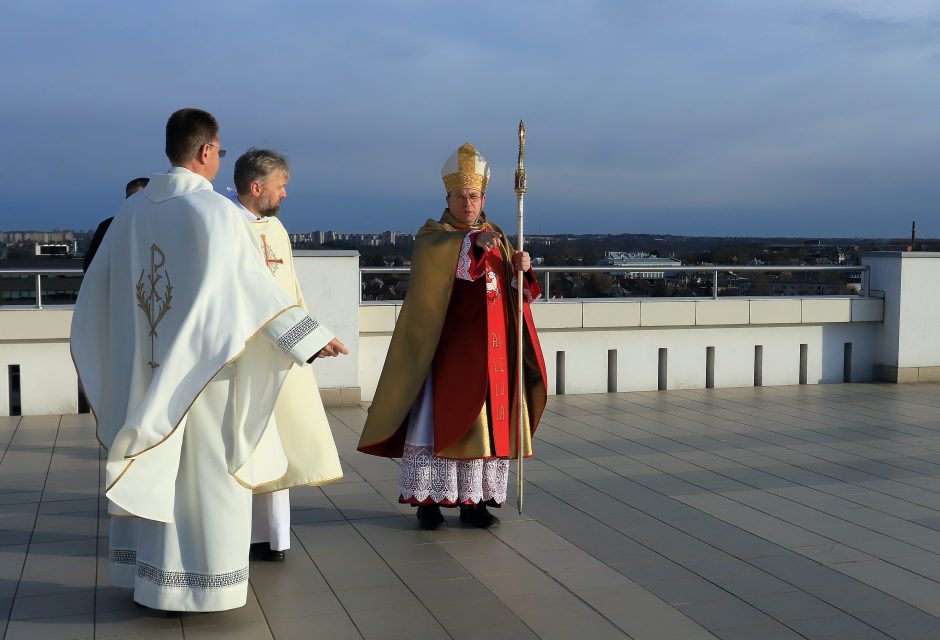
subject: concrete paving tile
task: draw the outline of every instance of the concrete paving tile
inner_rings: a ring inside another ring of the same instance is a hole
[[[549,595],[526,595],[510,596],[503,599],[507,607],[541,638],[569,638],[581,635],[593,638],[623,638],[625,633],[609,620],[588,606],[581,600],[565,592]]]
[[[229,624],[223,624],[212,626],[200,626],[189,629],[184,629],[184,635],[187,640],[217,639],[222,640],[265,640],[273,638],[272,632],[267,623],[263,621]]]
[[[729,596],[725,598],[709,602],[696,602],[679,605],[675,608],[713,633],[726,628],[753,626],[773,622],[772,618],[744,602]]]
[[[423,637],[424,633],[436,633],[444,630],[440,624],[423,605],[408,605],[403,607],[358,611],[349,613],[357,628],[364,638],[375,638],[410,634],[414,637]]]
[[[674,580],[688,578],[697,575],[674,562],[661,556],[656,556],[650,559],[642,561],[610,564],[612,568],[638,583],[643,584],[650,581],[659,580]]]
[[[497,626],[485,626],[485,639],[490,640],[536,640],[539,636],[521,621],[516,619],[509,622],[504,622]],[[479,640],[481,636],[481,627],[454,628],[447,626],[445,620],[445,626],[448,634],[455,640]]]
[[[377,494],[373,486],[369,483],[365,481],[357,482],[344,482],[328,484],[320,488],[327,497],[331,498],[343,495],[373,495]]]
[[[27,502],[23,503],[9,504],[0,505],[0,522],[2,522],[2,531],[21,532],[31,532],[33,528],[39,507],[39,503],[33,502]]]
[[[935,640],[940,637],[940,619],[914,607],[907,607],[876,611],[864,611],[854,614],[860,620],[893,638],[903,638],[907,640]]]
[[[424,634],[480,637],[451,611],[470,603],[490,624],[487,638],[536,636],[499,598],[572,599],[588,609],[581,615],[557,606],[559,623],[539,631],[545,637],[563,636],[571,619],[587,630],[599,614],[633,637],[669,640],[715,637],[665,600],[708,605],[715,593],[742,604],[742,598],[804,629],[805,637],[863,637],[874,628],[896,638],[933,638],[940,606],[940,536],[934,533],[940,484],[928,462],[931,448],[940,462],[940,433],[935,418],[940,401],[923,404],[940,390],[938,384],[903,401],[900,386],[834,385],[823,387],[657,392],[568,397],[544,420],[538,458],[531,462],[527,495],[527,514],[503,518],[503,526],[487,533],[454,525],[445,531],[424,532],[416,528],[412,508],[394,503],[399,467],[395,461],[360,456],[353,451],[364,414],[359,408],[344,410],[353,427],[338,423],[337,439],[348,478],[332,488],[294,491],[296,541],[286,563],[278,567],[253,562],[251,581],[259,600],[242,612],[218,616],[217,624],[191,627],[219,635],[236,620],[266,615],[277,637],[304,637],[310,626],[297,620],[337,617],[335,637],[361,637],[331,589],[381,593],[383,584],[391,585],[385,604],[397,593],[423,606],[444,625]],[[43,545],[40,540],[63,540],[89,532],[66,518],[97,514],[101,466],[97,445],[66,417],[31,421],[31,430],[20,433],[0,467],[0,507],[40,503],[38,511],[25,508],[26,526],[0,529],[0,600],[20,587],[23,605],[60,593],[79,602],[94,585],[96,568],[106,585],[107,567],[87,548],[69,541]],[[94,596],[99,615],[111,612],[132,634],[138,613],[127,591],[103,587]],[[795,632],[773,618],[715,630],[722,638],[791,638]],[[160,637],[182,637],[182,622],[162,619],[145,630]],[[64,574],[52,580],[45,563],[64,565]],[[383,598],[357,598],[359,607],[382,606]],[[84,556],[92,558],[91,572],[69,564]],[[24,565],[25,541],[36,542]],[[396,638],[396,629],[379,632]]]
[[[794,552],[826,565],[834,565],[849,562],[856,562],[870,560],[874,558],[870,555],[859,551],[858,550],[839,543],[830,543],[821,545],[799,546],[791,548]]]
[[[638,585],[626,585],[618,589],[588,589],[579,593],[578,597],[615,624],[633,638],[646,638],[650,640],[672,640],[679,638],[686,640],[710,639],[715,637],[703,627],[686,616],[678,609]]]
[[[350,614],[370,610],[399,608],[412,607],[420,604],[414,593],[404,585],[382,585],[384,586],[336,590],[335,595],[346,611]]]
[[[84,614],[25,620],[11,620],[7,626],[5,640],[92,640],[94,636],[93,613]]]
[[[0,638],[5,637],[6,629],[8,624],[10,612],[12,607],[13,599],[11,598],[0,598]]]
[[[3,486],[2,480],[0,480],[0,505],[34,503],[39,503],[42,496],[42,490],[23,490],[19,491],[13,490],[6,490]]]
[[[46,513],[40,513],[37,517],[30,544],[94,538],[98,537],[98,511],[85,511],[83,512]],[[50,503],[60,505],[65,503]]]
[[[721,640],[804,640],[808,637],[800,634],[783,624],[778,622],[771,622],[753,626],[721,629],[719,633]]]
[[[501,599],[513,596],[540,594],[551,594],[556,593],[563,588],[541,572],[526,571],[528,572],[495,574],[491,573],[475,576],[482,585]]]
[[[372,558],[337,558],[329,561],[321,558],[317,561],[317,566],[333,590],[373,587],[400,584],[400,578],[386,565]]]
[[[253,590],[249,589],[245,606],[225,611],[201,613],[184,613],[178,617],[187,636],[201,628],[240,625],[250,626],[259,622],[264,622],[265,616]]]
[[[740,596],[750,605],[762,611],[778,621],[788,623],[793,621],[814,618],[832,617],[846,614],[825,602],[802,591],[794,591],[786,593],[762,595],[758,596],[747,594]]]
[[[53,594],[93,588],[96,580],[97,559],[94,551],[96,540],[78,541],[82,543],[90,543],[84,552],[59,554],[47,549],[38,552],[33,550],[38,546],[47,545],[31,545],[20,580],[17,596],[23,596]],[[50,543],[50,545],[66,545],[71,543]]]
[[[8,546],[0,546],[0,598],[11,598],[17,593],[17,586],[21,578],[23,567],[27,553],[27,545],[10,545]]]
[[[495,557],[517,555],[516,551],[502,542],[494,536],[474,536],[476,537],[446,542],[436,542],[434,546],[451,557],[458,559],[474,557]]]
[[[95,610],[96,614],[107,612],[126,611],[133,610],[138,608],[133,601],[133,592],[131,589],[102,586],[99,585],[95,592]]]
[[[328,614],[314,615],[302,617],[269,620],[269,626],[274,638],[278,640],[296,640],[300,638],[321,638],[333,640],[362,640],[363,636],[359,632],[355,625],[345,612]]]
[[[345,518],[339,510],[334,508],[312,508],[310,509],[292,509],[291,514],[291,520],[292,524],[304,524],[328,521],[345,520]]]
[[[82,591],[76,591],[51,595],[31,596],[23,596],[15,598],[10,616],[10,620],[24,620],[66,615],[75,615],[93,612],[94,608],[95,593],[93,589]]]
[[[394,565],[394,570],[401,580],[409,584],[413,582],[422,581],[452,579],[463,579],[470,578],[471,574],[456,559],[448,558],[441,560],[426,562],[398,563]]]
[[[378,494],[372,493],[343,494],[330,496],[331,500],[347,519],[354,520],[361,518],[379,518],[392,515],[397,515],[398,511],[384,498]]]
[[[672,605],[679,605],[694,602],[708,602],[718,600],[728,596],[728,592],[716,585],[698,576],[671,580],[654,580],[643,583],[643,587],[664,601]]]
[[[507,628],[525,628],[516,614],[509,609],[506,605],[491,596],[479,598],[469,597],[461,602],[456,602],[443,600],[429,601],[422,601],[429,611],[450,634],[457,635],[464,631],[475,631],[479,636],[481,630],[486,630],[485,636],[488,637],[490,632],[496,629]]]
[[[29,530],[0,530],[0,548],[7,546],[17,546],[27,544],[30,540],[32,536],[32,532]]]
[[[827,618],[815,618],[793,622],[789,625],[796,631],[806,637],[821,640],[887,640],[891,637],[855,619],[842,616],[835,616]]]
[[[95,638],[132,638],[138,636],[164,638],[183,638],[183,630],[180,616],[138,607],[129,610],[105,611],[100,612],[95,615]]]
[[[295,593],[273,594],[266,591],[257,591],[260,604],[265,616],[268,621],[332,614],[339,614],[344,612],[343,606],[332,591],[324,591],[309,593]]]

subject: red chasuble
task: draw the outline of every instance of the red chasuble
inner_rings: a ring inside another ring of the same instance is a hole
[[[490,449],[497,458],[511,456],[510,433],[510,419],[514,414],[517,398],[514,371],[515,355],[507,348],[511,342],[506,332],[515,330],[515,317],[510,318],[510,305],[505,296],[517,294],[510,286],[506,266],[498,247],[482,255],[472,251],[469,275],[474,281],[455,278],[443,329],[433,361],[434,453],[442,452],[456,443],[471,429],[484,410],[489,427]],[[539,365],[544,379],[544,365],[529,305],[524,304],[524,314],[527,333],[539,357]],[[523,279],[530,300],[541,295],[540,288],[529,271]]]

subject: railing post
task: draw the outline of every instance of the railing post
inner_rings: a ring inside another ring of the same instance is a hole
[[[718,271],[716,268],[713,273],[713,299],[716,300],[718,299]]]
[[[36,287],[36,308],[41,310],[42,306],[41,278],[41,274],[37,273],[35,277]]]
[[[546,301],[550,300],[550,272],[546,270],[544,274],[543,299]]]
[[[866,267],[862,272],[862,280],[861,295],[865,297],[870,297],[870,267]]]

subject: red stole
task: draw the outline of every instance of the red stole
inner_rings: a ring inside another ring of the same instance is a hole
[[[501,283],[509,282],[505,275],[504,263],[495,250],[486,254],[484,265],[485,272],[487,327],[488,333],[487,352],[490,410],[489,416],[495,454],[501,457],[510,456],[510,422],[511,408],[509,400],[509,353],[507,347],[507,309],[505,296],[511,292],[501,290]]]
[[[490,409],[488,417],[494,455],[505,457],[510,455],[511,386],[509,377],[510,367],[506,330],[508,325],[506,296],[513,291],[508,285],[505,265],[498,248],[486,253],[480,261],[484,273],[473,282],[455,278],[450,301],[432,367],[433,374],[435,453],[453,446],[473,427],[487,401]]]

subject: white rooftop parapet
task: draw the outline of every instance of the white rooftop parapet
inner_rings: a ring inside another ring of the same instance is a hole
[[[872,377],[876,339],[881,327],[883,300],[840,295],[836,297],[683,299],[665,298],[551,301],[532,306],[545,357],[550,393],[595,393],[665,389],[869,381]],[[360,380],[363,400],[371,400],[400,308],[399,304],[371,304],[360,307]]]
[[[875,379],[895,382],[935,382],[940,380],[940,290],[940,252],[867,252],[862,255],[862,263],[871,266],[870,287],[873,295],[884,295],[884,321],[879,330],[876,344]]]
[[[69,341],[72,306],[48,306],[44,308],[32,307],[0,307],[0,416],[9,414],[11,405],[17,405],[22,415],[74,414],[79,410],[78,380],[70,354]],[[350,356],[336,358],[318,359],[313,365],[324,402],[331,405],[356,404],[360,401],[359,376],[359,256],[357,251],[296,251],[295,265],[304,295],[312,316],[330,328],[350,350]],[[11,371],[18,370],[18,401],[11,404]]]
[[[618,391],[862,381],[880,378],[902,382],[940,379],[940,299],[933,291],[940,278],[940,253],[868,253],[863,262],[871,267],[870,284],[874,297],[851,296],[693,299],[655,298],[585,299],[538,303],[533,308],[544,351],[550,392],[579,393]],[[349,357],[317,361],[314,368],[325,402],[332,405],[371,400],[400,308],[398,303],[360,304],[359,258],[356,251],[296,251],[295,264],[312,315],[334,330],[351,352]],[[63,414],[77,412],[77,381],[69,354],[70,307],[0,309],[0,416],[10,411],[10,366],[19,367],[19,403],[23,414]]]

